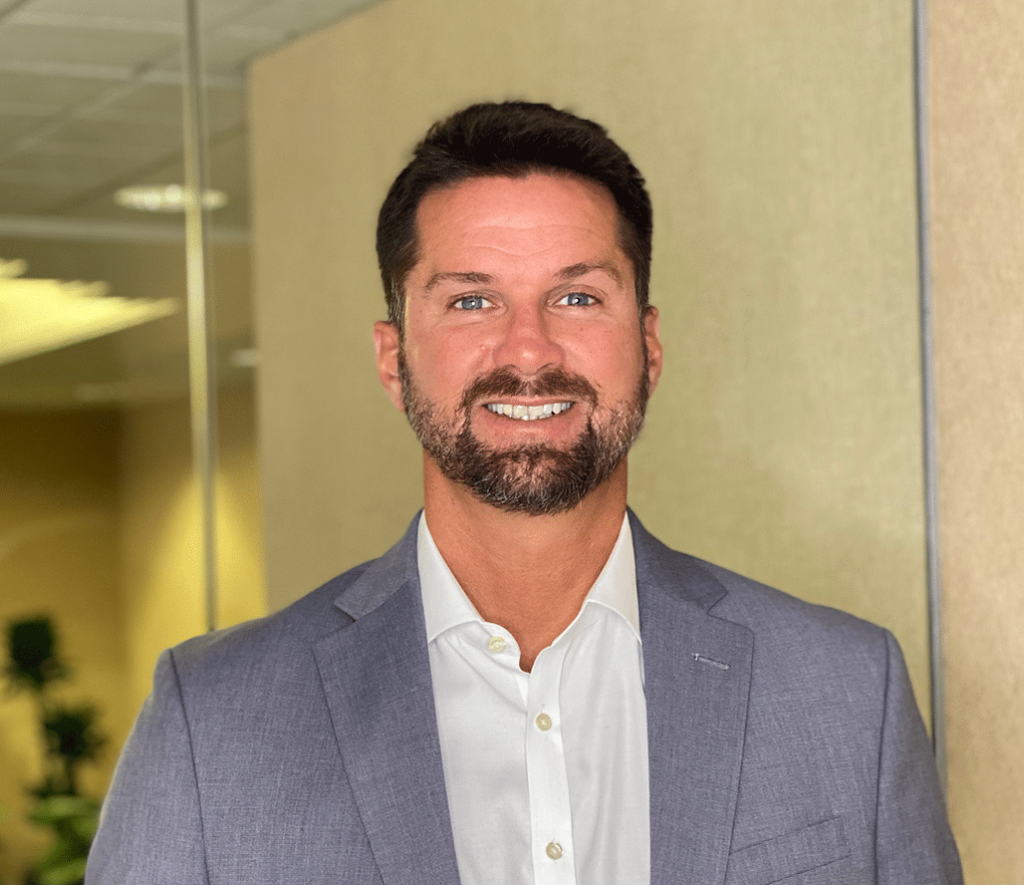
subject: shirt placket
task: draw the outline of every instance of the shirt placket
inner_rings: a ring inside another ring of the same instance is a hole
[[[531,846],[535,885],[576,885],[571,807],[564,749],[560,696],[561,677],[568,644],[564,635],[561,640],[539,653],[530,675],[527,695],[526,756],[531,824]]]

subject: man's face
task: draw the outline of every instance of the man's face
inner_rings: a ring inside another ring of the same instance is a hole
[[[525,178],[480,177],[425,196],[417,214],[418,258],[405,283],[405,341],[386,323],[377,326],[378,368],[394,402],[404,410],[437,471],[496,507],[533,514],[553,513],[572,508],[616,470],[640,430],[647,398],[660,375],[661,353],[654,310],[639,324],[632,266],[618,243],[616,203],[602,187],[573,178],[535,173]]]

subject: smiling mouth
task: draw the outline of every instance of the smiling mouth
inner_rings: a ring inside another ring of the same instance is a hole
[[[573,402],[558,402],[539,405],[526,405],[503,403],[486,403],[486,408],[493,413],[506,416],[515,420],[532,421],[546,419],[562,413],[572,407]]]

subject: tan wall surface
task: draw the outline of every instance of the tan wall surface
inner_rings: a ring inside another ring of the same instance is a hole
[[[939,445],[942,565],[945,607],[945,646],[950,810],[954,829],[959,836],[968,882],[975,885],[1024,883],[1024,624],[1024,283],[1024,105],[1020,102],[1024,74],[1024,7],[1013,0],[998,0],[983,7],[939,0],[929,3],[931,204]]]
[[[43,614],[52,617],[62,654],[73,667],[73,678],[57,692],[66,702],[94,704],[100,712],[99,727],[112,740],[96,766],[84,765],[82,788],[87,794],[101,796],[116,760],[120,737],[125,733],[135,712],[125,701],[124,643],[118,601],[116,511],[117,494],[116,453],[118,418],[113,414],[0,413],[0,630],[0,666],[6,666],[6,623]],[[35,710],[26,695],[8,696],[0,679],[0,805],[6,813],[0,818],[0,882],[16,883],[49,842],[48,831],[27,823],[25,787],[38,781],[42,771],[41,735]]]
[[[414,437],[380,391],[372,365],[371,322],[384,314],[372,243],[376,213],[388,185],[431,120],[477,98],[527,97],[565,106],[602,121],[645,171],[653,194],[656,223],[652,300],[662,311],[667,366],[632,464],[631,502],[648,526],[669,543],[816,600],[837,605],[891,626],[904,646],[922,707],[928,703],[916,286],[910,4],[875,0],[760,3],[653,0],[643,4],[390,0],[258,61],[252,70],[250,108],[258,340],[263,359],[260,394],[270,606],[277,608],[344,568],[381,552],[400,534],[421,499],[418,451]]]
[[[191,466],[188,403],[177,401],[138,408],[124,413],[120,460],[120,522],[122,606],[128,656],[129,702],[136,712],[151,689],[153,668],[161,650],[206,630],[205,600],[202,583],[198,487]],[[262,568],[262,532],[254,437],[255,422],[250,385],[220,390],[220,462],[217,487],[219,579],[217,626],[222,627],[266,614],[266,599]]]
[[[122,744],[149,689],[156,657],[162,649],[206,630],[198,555],[199,509],[191,463],[188,405],[179,399],[121,412],[0,413],[0,623],[48,612],[52,616],[76,677],[61,694],[69,700],[95,703],[101,711],[100,725],[109,740],[100,764],[84,771],[83,790],[102,797]],[[266,613],[253,389],[250,383],[220,390],[220,462],[218,474],[219,588],[216,624],[223,627]],[[8,698],[0,691],[0,806],[7,812],[0,820],[0,882],[16,882],[49,843],[48,832],[25,822],[24,786],[39,778],[41,758],[35,714],[27,698]]]

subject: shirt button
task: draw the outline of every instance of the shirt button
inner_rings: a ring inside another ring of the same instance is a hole
[[[541,713],[536,717],[535,722],[538,728],[543,731],[547,731],[551,728],[552,722],[551,717],[544,713]]]
[[[488,650],[494,653],[498,653],[504,650],[506,646],[506,641],[501,635],[494,635],[490,637],[487,646]]]
[[[561,858],[563,854],[562,846],[558,843],[553,841],[546,846],[546,855],[553,860],[557,860]]]

